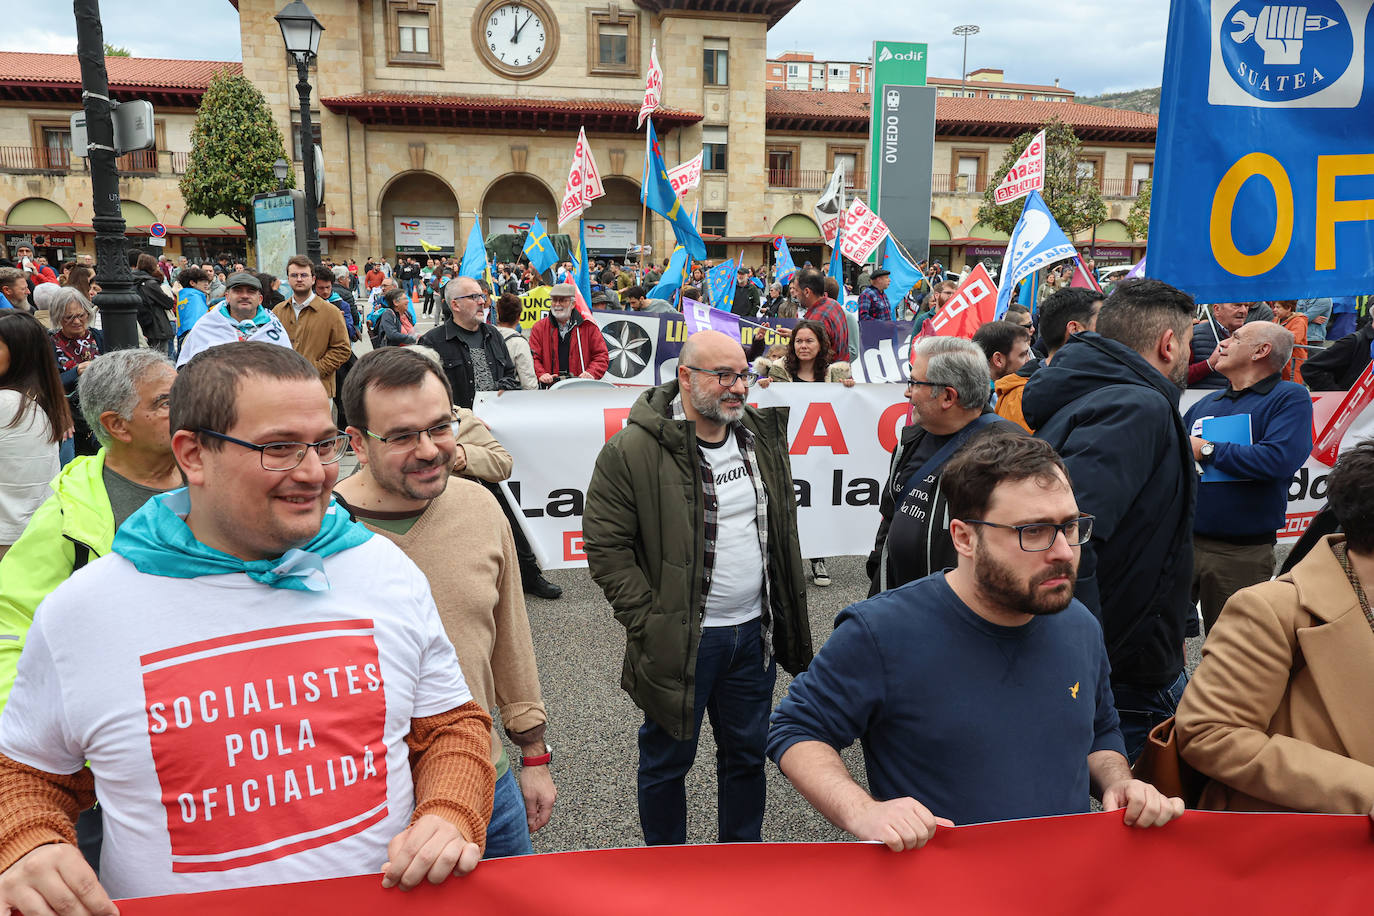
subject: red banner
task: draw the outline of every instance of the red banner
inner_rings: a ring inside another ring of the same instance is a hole
[[[1145,830],[1123,827],[1120,813],[1082,815],[942,829],[924,849],[899,854],[870,844],[782,844],[663,847],[550,854],[484,862],[470,876],[410,891],[382,890],[379,876],[124,901],[119,904],[123,916],[240,916],[245,913],[288,913],[298,916],[403,913],[407,916],[449,916],[454,913],[546,912],[560,916],[674,915],[757,916],[761,913],[812,914],[1099,914],[1155,916],[1194,913],[1366,914],[1374,891],[1374,847],[1366,817],[1288,814],[1226,814],[1191,811],[1165,827]]]
[[[955,294],[930,320],[931,333],[938,336],[951,336],[971,339],[975,332],[984,324],[993,320],[997,299],[997,286],[984,266],[979,263],[959,286]]]

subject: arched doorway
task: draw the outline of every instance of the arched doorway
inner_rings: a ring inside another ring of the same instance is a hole
[[[528,229],[534,217],[538,216],[549,234],[559,231],[554,224],[557,220],[558,206],[552,193],[543,182],[529,174],[512,174],[501,178],[490,185],[483,197],[481,209],[485,230],[488,236],[495,233],[521,233]]]
[[[583,215],[589,257],[613,257],[619,260],[625,257],[627,249],[639,244],[639,228],[642,209],[638,182],[622,177],[608,177],[603,180],[605,195],[592,202]],[[576,226],[570,221],[562,230],[572,234],[576,232]]]
[[[944,265],[951,265],[953,258],[953,250],[950,244],[952,237],[950,230],[946,223],[938,217],[932,216],[930,220],[929,241],[929,258],[933,261],[937,260]]]
[[[61,206],[45,198],[27,198],[16,203],[7,213],[5,223],[10,229],[4,236],[6,256],[13,257],[16,248],[20,245],[28,245],[33,248],[35,256],[46,259],[47,263],[56,267],[63,258],[74,252],[75,248],[71,229],[67,228],[70,218]],[[49,231],[49,226],[65,227]]]
[[[459,214],[459,202],[448,184],[434,174],[418,171],[409,171],[396,176],[383,190],[380,201],[380,227],[381,251],[365,252],[366,256],[381,254],[389,258],[412,256],[423,260],[429,246],[428,255],[454,256]]]

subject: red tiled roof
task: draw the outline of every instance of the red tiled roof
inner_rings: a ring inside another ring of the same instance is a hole
[[[365,124],[479,128],[576,130],[580,127],[634,131],[640,104],[610,99],[569,99],[419,94],[373,92],[355,95],[324,98],[320,102],[332,112],[351,114]],[[702,121],[702,114],[681,110],[660,108],[653,115],[656,122],[667,128]]]
[[[235,74],[242,73],[242,63],[228,61],[184,60],[106,57],[106,64],[109,87],[115,93],[134,92],[158,105],[174,107],[194,107],[216,73],[226,69]],[[0,99],[35,102],[79,102],[81,82],[80,67],[76,55],[21,52],[0,52]]]
[[[945,87],[957,86],[963,84],[969,89],[998,91],[1002,90],[1039,91],[1072,95],[1074,91],[1058,86],[1039,84],[1026,84],[969,79],[965,81],[955,78],[927,77],[927,84]]]
[[[1156,115],[1070,102],[1061,102],[941,97],[937,99],[936,134],[944,136],[1012,137],[1056,118],[1073,127],[1081,139],[1153,142],[1158,124]],[[810,130],[857,133],[866,131],[869,120],[870,94],[773,89],[766,92],[767,127],[777,130]]]

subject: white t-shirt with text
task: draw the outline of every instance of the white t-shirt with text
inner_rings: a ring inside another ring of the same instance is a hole
[[[702,453],[711,469],[715,483],[718,525],[715,560],[707,595],[704,627],[733,626],[759,617],[762,611],[763,565],[757,522],[757,496],[736,438],[731,432],[719,445],[698,441]]]
[[[330,591],[313,592],[267,587],[239,573],[184,579],[146,575],[118,554],[105,555],[74,575],[39,606],[0,725],[0,753],[43,771],[70,775],[89,761],[104,817],[101,883],[115,897],[161,895],[379,873],[388,842],[408,825],[415,804],[406,742],[412,719],[445,713],[472,699],[422,573],[391,541],[376,537],[324,560]]]

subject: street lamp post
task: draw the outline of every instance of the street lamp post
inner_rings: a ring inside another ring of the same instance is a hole
[[[307,255],[316,265],[322,260],[317,210],[314,144],[313,139],[313,125],[310,112],[310,86],[308,72],[310,61],[316,58],[321,34],[324,28],[301,0],[293,0],[274,17],[279,24],[287,51],[296,61],[298,81],[296,86],[299,97],[300,112],[299,143],[304,172],[307,243]]]
[[[74,0],[78,56],[81,73],[88,142],[88,156],[93,196],[92,226],[95,232],[96,258],[96,282],[102,287],[94,302],[101,310],[103,331],[108,350],[132,348],[139,346],[137,311],[141,301],[128,264],[125,225],[121,210],[112,113],[104,55],[103,31],[98,0]]]
[[[968,37],[980,33],[980,26],[973,24],[959,25],[953,29],[953,34],[963,38],[963,63],[961,71],[961,98],[966,97],[967,61],[967,51]]]
[[[278,158],[273,165],[273,172],[278,184],[278,190],[284,190],[286,187],[286,179],[288,175],[290,167],[288,162],[283,158]]]

